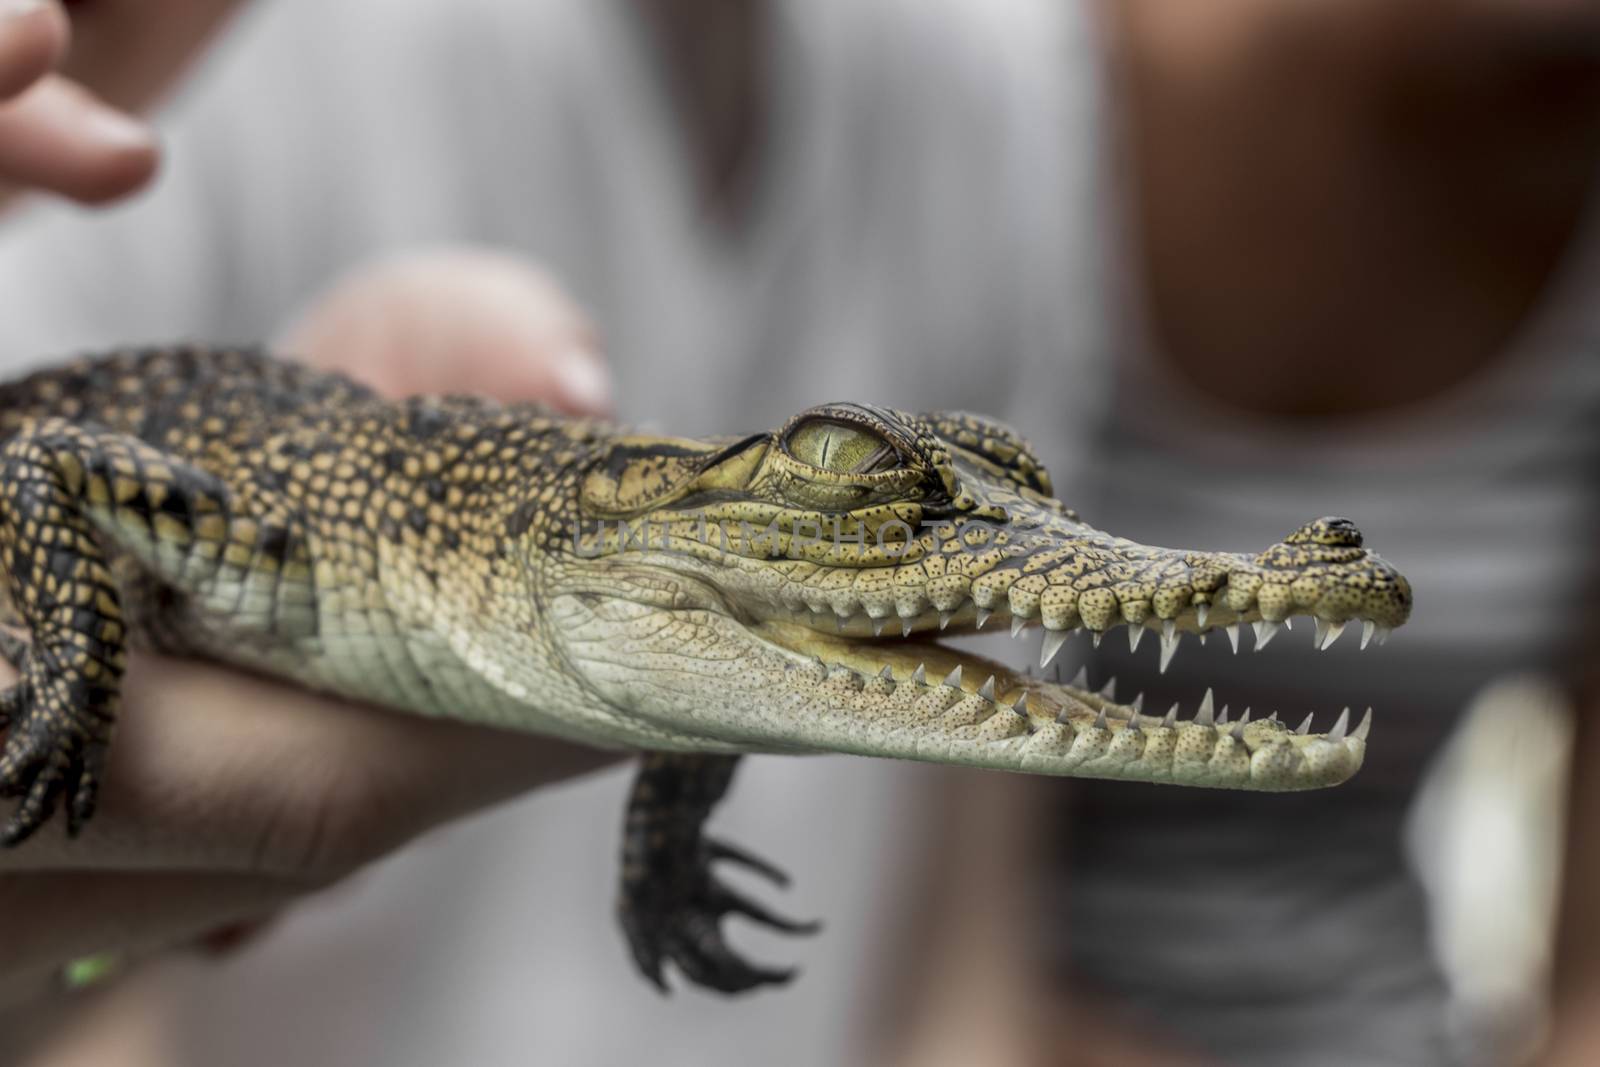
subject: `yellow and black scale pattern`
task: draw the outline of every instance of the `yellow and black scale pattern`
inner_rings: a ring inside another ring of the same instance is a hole
[[[11,622],[32,638],[3,637],[0,652],[17,662],[21,681],[0,698],[6,740],[0,756],[0,794],[21,799],[0,833],[0,846],[23,841],[64,803],[70,833],[90,818],[118,707],[119,686],[130,641],[170,652],[213,656],[425,713],[461,713],[454,703],[481,698],[458,663],[455,692],[443,654],[432,663],[395,635],[408,613],[448,611],[481,618],[499,581],[515,582],[524,563],[517,549],[568,535],[578,474],[599,443],[598,424],[466,398],[385,399],[350,381],[249,350],[167,348],[119,352],[44,371],[0,389],[0,563],[5,569]],[[411,594],[396,598],[396,574]]]

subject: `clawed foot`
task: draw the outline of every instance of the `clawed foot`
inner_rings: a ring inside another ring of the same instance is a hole
[[[631,857],[625,871],[618,915],[638,967],[663,992],[669,992],[662,966],[669,959],[694,983],[726,993],[739,993],[763,986],[786,984],[796,973],[793,968],[770,968],[752,964],[735,953],[724,940],[720,920],[731,913],[791,934],[812,934],[821,927],[818,922],[800,922],[777,915],[716,878],[711,865],[720,859],[736,863],[763,875],[778,886],[788,885],[788,877],[775,867],[729,844],[697,836],[696,846],[687,855],[664,848],[650,848],[647,855]],[[658,835],[655,845],[664,845],[666,835]]]
[[[29,659],[29,644],[0,630],[0,655],[22,668],[22,680],[0,693],[0,730],[4,730],[4,745],[0,752],[0,796],[21,799],[17,809],[0,830],[0,847],[12,847],[27,839],[53,815],[57,807],[65,801],[68,835],[75,836],[93,813],[110,730],[110,709],[97,713],[94,708],[106,705],[104,690],[81,678],[75,685],[59,677],[48,677]]]

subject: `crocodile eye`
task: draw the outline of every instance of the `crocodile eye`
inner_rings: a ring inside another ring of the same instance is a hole
[[[815,468],[837,474],[863,474],[891,469],[899,464],[899,457],[892,445],[880,436],[864,427],[850,423],[818,418],[799,423],[789,434],[785,442],[786,449],[792,457]]]

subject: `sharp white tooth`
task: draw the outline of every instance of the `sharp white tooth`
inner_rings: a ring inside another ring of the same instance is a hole
[[[1225,629],[1230,645],[1234,654],[1238,653],[1240,638],[1240,627],[1236,622],[1227,626]]]
[[[1328,648],[1328,630],[1331,624],[1321,616],[1317,616],[1317,632],[1310,634],[1310,646],[1320,651],[1324,648]]]
[[[902,637],[909,637],[913,630],[914,619],[906,617],[901,619]]]
[[[1319,646],[1319,650],[1325,650],[1333,645],[1341,635],[1345,628],[1345,622],[1331,623],[1327,628],[1326,633]]]
[[[960,688],[962,675],[962,666],[958,664],[946,677],[943,681],[942,685],[953,688]]]
[[[1047,667],[1059,652],[1069,635],[1069,631],[1061,631],[1047,630],[1041,647],[1040,664],[1041,669]]]
[[[1145,629],[1142,625],[1135,624],[1131,624],[1127,627],[1129,647],[1130,652],[1135,651],[1143,636]]]
[[[1388,639],[1392,631],[1390,627],[1379,625],[1376,630],[1374,637],[1376,643],[1380,646],[1384,645]]]
[[[1080,666],[1079,670],[1074,676],[1068,685],[1073,688],[1083,691],[1087,691],[1087,675],[1086,666]]]
[[[1234,729],[1233,735],[1236,740],[1242,740],[1244,728],[1247,726],[1250,720],[1251,709],[1248,706],[1243,712]]]
[[[1366,741],[1369,735],[1372,721],[1372,708],[1368,707],[1359,725],[1351,732],[1350,737],[1355,740]]]
[[[948,625],[952,617],[953,613],[946,611],[939,612],[939,629],[944,630]]]
[[[919,663],[910,678],[911,682],[919,686],[924,686],[926,682],[925,664]]]
[[[1209,605],[1205,603],[1200,603],[1195,607],[1196,615],[1196,624],[1198,629],[1205,630],[1209,612]]]
[[[851,617],[846,615],[836,615],[834,618],[834,628],[836,632],[842,633],[845,627],[849,624]]]
[[[1070,725],[1070,717],[1066,708],[1063,708],[1058,714],[1055,720],[1056,723],[1064,725]]]
[[[1207,635],[1205,632],[1197,633],[1197,639],[1200,645],[1204,647]]]
[[[1095,723],[1095,727],[1101,729],[1108,729],[1105,707],[1101,707]]]
[[[1266,620],[1258,620],[1253,624],[1255,635],[1255,650],[1259,651],[1265,648],[1279,630],[1279,623]]]
[[[1160,654],[1159,671],[1164,674],[1179,648],[1180,637],[1176,632],[1167,630],[1171,625],[1169,620],[1163,632]]]
[[[893,674],[892,669],[889,665],[885,665],[879,673],[878,677],[886,681],[893,681]]]
[[[1011,707],[1011,711],[1025,720],[1029,718],[1025,705],[1026,695],[1024,694],[1019,696],[1015,702]]]
[[[1013,616],[1010,631],[1013,638],[1018,637],[1024,629],[1027,621],[1021,616]]]
[[[888,620],[886,617],[872,620],[872,630],[875,637],[881,637]]]
[[[978,691],[977,695],[987,701],[993,702],[995,697],[995,681],[994,676],[990,675]]]
[[[1361,650],[1367,649],[1374,636],[1376,628],[1376,623],[1371,620],[1364,620],[1362,624],[1362,632],[1359,646]]]
[[[1295,733],[1304,736],[1308,735],[1313,722],[1314,714],[1308,714],[1301,724],[1295,729]]]
[[[1179,709],[1179,703],[1174,703],[1162,721],[1163,728],[1173,728],[1176,722]]]
[[[1226,725],[1229,720],[1229,706],[1225,704],[1216,716],[1215,725],[1219,727]]]
[[[1131,702],[1130,706],[1134,714],[1141,714],[1144,704],[1144,694],[1140,691]]]
[[[1327,741],[1340,741],[1344,739],[1348,730],[1350,710],[1347,706],[1341,713],[1333,728],[1327,735]]]
[[[1092,640],[1093,648],[1098,649],[1099,648],[1104,635],[1103,631],[1098,631],[1093,633]]]
[[[1273,711],[1268,717],[1265,721],[1271,723],[1277,722],[1278,718],[1278,711]]]
[[[1293,621],[1292,617],[1287,617],[1281,621],[1285,629],[1292,631],[1293,627]]]
[[[1107,700],[1114,700],[1116,680],[1113,675],[1101,688],[1098,692],[1099,696]]]
[[[994,613],[989,609],[977,609],[975,617],[975,627],[980,630]]]
[[[1174,620],[1168,619],[1162,621],[1162,636],[1164,640],[1172,640],[1176,633],[1176,628]]]
[[[1212,690],[1208,688],[1201,702],[1193,720],[1197,724],[1205,726],[1213,725],[1214,718],[1214,703]]]

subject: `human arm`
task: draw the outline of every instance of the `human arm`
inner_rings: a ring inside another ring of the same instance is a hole
[[[1551,978],[1549,1039],[1538,1061],[1544,1067],[1575,1067],[1600,1061],[1600,946],[1600,914],[1594,903],[1600,896],[1600,853],[1593,845],[1600,828],[1600,778],[1574,770],[1568,782],[1564,855],[1554,943],[1554,964]],[[1570,766],[1575,769],[1590,767],[1600,755],[1600,669],[1591,666],[1575,688],[1575,725]],[[1589,660],[1592,666],[1600,650],[1590,641]]]

